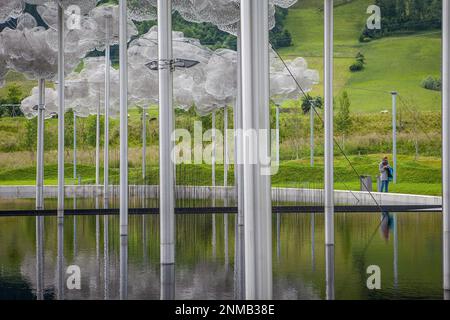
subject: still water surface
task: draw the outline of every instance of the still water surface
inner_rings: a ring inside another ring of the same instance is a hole
[[[79,216],[75,217],[66,217],[60,231],[60,254],[58,257],[58,223],[55,217],[38,218],[26,217],[0,218],[0,299],[35,299],[39,297],[47,299],[120,299],[120,242],[118,217]],[[335,299],[442,299],[442,223],[440,214],[428,213],[391,213],[384,220],[381,214],[336,214],[335,281]],[[123,279],[129,299],[161,299],[161,291],[173,291],[176,299],[238,299],[242,287],[235,265],[235,217],[220,215],[178,215],[176,219],[176,263],[173,281],[166,281],[161,285],[159,258],[159,216],[140,216],[130,216],[128,243],[128,279]],[[324,220],[322,214],[273,214],[273,282],[275,299],[325,299],[325,274]],[[79,265],[81,272],[81,290],[67,290],[65,269],[71,265]],[[381,268],[382,290],[368,291],[366,268],[374,264]],[[2,202],[0,208],[21,208],[19,204]],[[37,242],[36,234],[43,236]],[[64,270],[60,277],[57,270]]]

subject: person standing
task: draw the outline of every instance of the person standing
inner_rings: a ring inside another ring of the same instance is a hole
[[[381,175],[381,183],[382,181],[381,188],[381,192],[389,193],[389,188],[390,176],[392,176],[392,170],[389,164],[388,158],[386,156],[382,161],[379,166],[379,170]]]

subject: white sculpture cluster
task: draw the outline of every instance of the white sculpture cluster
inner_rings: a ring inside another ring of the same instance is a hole
[[[97,7],[97,0],[62,0],[61,3],[66,10],[66,15],[71,15],[70,9],[73,4],[80,9],[79,26],[75,28],[65,28],[65,55],[66,87],[65,92],[66,110],[73,109],[80,117],[96,113],[98,103],[104,105],[105,61],[104,57],[84,59],[84,68],[78,73],[73,71],[87,53],[95,49],[104,51],[106,41],[113,45],[118,43],[118,27],[119,11],[116,5],[102,5]],[[0,83],[9,68],[25,74],[29,79],[40,79],[55,80],[57,69],[57,5],[56,1],[40,0],[1,0],[0,22],[17,17],[17,27],[13,29],[7,28],[0,33]],[[234,104],[237,91],[237,54],[234,50],[222,49],[213,51],[202,45],[199,40],[187,38],[181,32],[173,32],[173,59],[188,59],[199,63],[190,69],[174,69],[174,102],[177,107],[186,110],[194,106],[199,114],[205,115],[219,108]],[[145,34],[131,42],[129,48],[129,88],[130,102],[144,107],[158,102],[158,72],[150,70],[146,66],[149,62],[158,60],[158,47],[157,30],[155,26]],[[179,12],[182,17],[191,22],[209,22],[228,32],[235,33],[240,20],[240,0],[173,0],[173,9]],[[319,81],[318,72],[308,69],[306,61],[301,57],[287,63],[289,71],[275,53],[271,50],[271,97],[277,104],[287,98],[297,98],[300,93],[297,83],[307,92]],[[128,5],[130,18],[128,25],[128,41],[137,35],[137,30],[131,19],[138,21],[155,19],[157,0],[129,0]],[[118,112],[118,90],[113,86],[119,86],[118,72],[110,67],[111,79],[111,104],[110,108],[112,115]],[[34,88],[30,97],[23,101],[23,110],[27,117],[35,116],[37,112],[33,108],[38,102],[38,89]],[[34,18],[27,13],[23,13],[25,2],[38,5],[37,10],[49,28],[38,27]],[[46,89],[46,117],[56,112],[57,94],[53,89]],[[270,22],[274,24],[274,6],[289,7],[298,0],[270,0]]]

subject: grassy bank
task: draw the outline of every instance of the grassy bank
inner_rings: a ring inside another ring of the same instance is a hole
[[[407,156],[400,156],[398,168],[398,185],[391,185],[391,191],[397,193],[436,195],[441,195],[441,162],[439,158],[429,157],[422,157],[417,161]],[[272,177],[272,186],[299,188],[303,187],[312,188],[323,188],[323,158],[316,158],[316,164],[314,168],[310,167],[309,160],[300,160],[282,161],[278,173]],[[342,190],[359,190],[360,186],[357,173],[363,175],[371,175],[374,179],[374,190],[376,190],[375,178],[378,173],[378,166],[382,155],[369,155],[365,156],[350,156],[351,166],[344,157],[335,157],[335,188]],[[211,185],[211,165],[201,164],[203,165],[177,165],[177,183],[181,185]],[[35,166],[19,168],[12,168],[0,171],[0,185],[33,185],[35,181]],[[82,184],[90,184],[95,182],[95,167],[91,165],[78,165],[78,173],[82,179]],[[158,184],[159,170],[155,158],[147,167],[147,175],[145,183],[150,184]],[[50,164],[45,166],[45,184],[54,186],[57,182],[57,164]],[[141,173],[143,168],[139,165],[133,162],[129,169],[130,184],[139,184],[143,182]],[[111,165],[110,174],[112,183],[118,183],[119,173],[118,162]],[[219,165],[216,168],[216,185],[223,185],[223,166]],[[71,163],[66,163],[66,177],[72,177],[73,167]],[[234,184],[233,167],[231,165],[228,180],[230,185]],[[65,183],[73,184],[75,180],[68,178]]]

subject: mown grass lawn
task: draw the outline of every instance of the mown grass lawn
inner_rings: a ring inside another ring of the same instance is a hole
[[[411,157],[400,155],[399,159],[398,172],[398,185],[391,184],[391,192],[398,193],[432,195],[441,195],[441,160],[433,157],[421,157],[417,162]],[[308,160],[295,160],[282,162],[278,173],[272,177],[272,184],[276,187],[309,188],[323,188],[323,162],[321,158],[317,158],[315,167],[311,168]],[[371,155],[367,156],[350,156],[351,166],[344,157],[337,156],[335,162],[335,188],[342,190],[352,190],[356,191],[360,189],[358,174],[372,176],[374,181],[374,190],[376,190],[376,177],[378,173],[378,166],[382,155]],[[203,165],[182,165],[177,167],[177,183],[181,185],[211,185],[211,165],[201,164]],[[35,166],[10,170],[0,171],[0,185],[35,185]],[[95,167],[87,165],[79,165],[78,172],[82,179],[82,184],[92,184],[95,180]],[[45,169],[45,185],[57,185],[57,165],[47,165]],[[151,184],[157,184],[159,177],[158,165],[151,163],[147,169],[148,176],[146,183]],[[142,184],[141,167],[131,167],[129,171],[130,184]],[[216,185],[220,186],[223,182],[223,166],[217,165],[216,170]],[[119,169],[113,166],[110,171],[110,180],[114,183],[118,182]],[[65,169],[66,177],[72,177],[72,164],[67,164]],[[233,169],[231,165],[228,180],[230,185],[234,184]],[[66,184],[76,183],[73,179],[67,178]]]
[[[356,0],[336,6],[334,11],[335,17],[335,66],[334,85],[337,96],[344,90],[348,91],[352,104],[352,112],[378,112],[391,109],[391,99],[389,92],[395,90],[406,100],[409,107],[419,110],[436,111],[441,109],[441,93],[424,89],[420,86],[423,79],[430,75],[439,77],[441,70],[441,40],[440,30],[404,35],[391,36],[367,43],[360,43],[358,39],[368,17],[365,10],[374,1],[366,0]],[[322,75],[323,69],[323,1],[319,0],[299,1],[295,7],[290,10],[286,23],[286,27],[291,33],[293,40],[293,46],[279,50],[282,56],[289,59],[301,56],[306,58],[311,68],[318,70]],[[366,68],[361,72],[351,73],[349,68],[358,52],[364,53],[366,60]],[[323,87],[322,83],[314,87],[312,95],[323,95]]]

